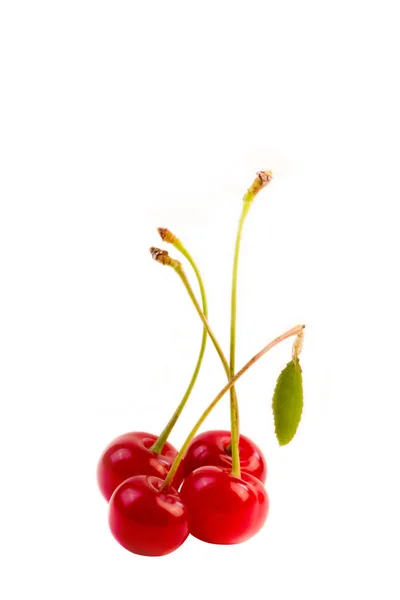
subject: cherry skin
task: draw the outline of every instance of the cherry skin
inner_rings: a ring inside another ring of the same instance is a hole
[[[268,514],[269,502],[268,496],[264,486],[257,478],[245,473],[239,479],[220,467],[207,466],[199,468],[190,474],[184,481],[181,491],[181,497],[189,512],[190,534],[203,541],[216,544],[234,544],[243,542],[254,536],[262,527]]]
[[[157,439],[156,435],[143,432],[129,432],[112,441],[102,454],[97,467],[97,478],[100,489],[105,499],[109,500],[115,489],[128,478],[137,475],[152,475],[164,480],[177,454],[177,450],[167,441],[163,448],[161,454],[157,454],[149,449]],[[173,484],[178,490],[183,478],[183,465],[174,478]]]
[[[231,439],[231,432],[223,430],[213,430],[204,432],[196,436],[189,447],[184,460],[184,476],[186,477],[193,471],[202,466],[219,466],[231,470],[232,466],[232,458],[230,453],[225,449],[229,446]],[[256,444],[244,435],[240,435],[239,447],[241,472],[252,475],[258,479],[263,483],[265,483],[267,471],[266,461],[261,451]]]
[[[126,480],[114,491],[109,504],[109,522],[110,528],[116,540],[125,548],[133,553],[148,556],[161,556],[171,553],[184,543],[189,533],[189,527],[188,512],[177,491],[171,487],[165,492],[160,490],[164,480],[157,477],[144,475],[139,475]]]

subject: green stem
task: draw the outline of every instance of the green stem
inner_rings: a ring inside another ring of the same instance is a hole
[[[232,276],[231,297],[231,317],[230,340],[230,369],[229,374],[231,379],[235,372],[236,346],[237,299],[237,289],[238,269],[241,239],[244,223],[253,201],[258,192],[272,179],[272,172],[259,172],[251,187],[247,191],[243,199],[243,206],[238,227],[235,244]],[[240,465],[239,442],[240,437],[239,418],[239,410],[237,396],[232,392],[233,388],[231,388],[230,395],[231,417],[231,442],[227,449],[232,455],[233,471],[240,473]]]
[[[236,239],[234,253],[231,298],[231,317],[230,340],[230,376],[232,377],[235,371],[236,340],[236,324],[237,302],[237,288],[238,268],[241,238],[243,228],[245,220],[250,208],[250,202],[244,202],[242,213],[239,222]]]
[[[210,326],[199,305],[181,264],[177,260],[174,268],[180,277],[211,339],[224,367],[228,380],[230,379],[229,364]],[[238,432],[239,428],[238,421],[238,411],[236,391],[233,386],[231,389],[231,431],[237,441],[238,439]],[[238,442],[236,444],[232,444],[232,474],[240,478],[240,465],[239,446]]]
[[[236,342],[237,289],[238,268],[241,238],[244,223],[251,204],[245,201],[239,222],[235,245],[233,267],[231,295],[231,317],[230,340],[230,366],[229,375],[231,379],[235,372]],[[237,400],[233,396],[231,387],[230,394],[231,428],[231,441],[228,450],[232,455],[232,462],[233,470],[238,470],[240,475],[240,465],[239,442],[240,435],[239,416],[239,409]]]
[[[172,265],[175,270],[181,279],[196,309],[204,326],[205,327],[220,358],[223,365],[228,378],[229,380],[229,365],[227,360],[209,324],[207,319],[202,310],[197,300],[181,264],[178,260],[176,265]]]
[[[229,364],[207,320],[207,316],[201,309],[180,262],[171,258],[167,252],[153,247],[150,251],[154,259],[162,264],[172,267],[179,275],[199,315],[201,320],[211,339],[223,365],[226,374],[229,382],[230,376]],[[198,269],[189,253],[177,237],[172,232],[165,228],[159,228],[158,230],[163,241],[171,244],[183,254],[188,260],[192,266],[199,282],[200,289],[203,290],[202,297],[203,301],[204,286]],[[231,428],[234,432],[238,430],[238,412],[236,391],[232,387],[231,414]],[[236,451],[232,456],[232,473],[237,476],[240,476],[240,466],[239,449],[238,444],[235,446]]]
[[[230,371],[228,362],[207,320],[207,316],[201,308],[198,302],[185,273],[181,263],[169,256],[169,252],[153,247],[149,249],[153,259],[162,264],[172,267],[180,277],[199,315],[201,320],[209,335],[220,358],[229,382],[230,376]],[[200,288],[204,292],[204,286],[199,272],[197,267],[189,253],[177,237],[169,230],[165,228],[159,228],[158,230],[162,240],[173,245],[177,249],[187,258],[194,270],[199,282]],[[204,303],[203,293],[202,298]]]
[[[203,413],[189,434],[173,463],[169,472],[161,488],[166,491],[171,484],[180,464],[188,449],[192,440],[205,420],[227,391],[232,388],[239,378],[256,362],[265,354],[275,346],[284,340],[292,336],[301,334],[304,329],[305,325],[298,325],[275,339],[266,346],[258,353],[237,373],[230,380],[213,400]]]
[[[156,441],[150,449],[157,454],[160,454],[171,432],[184,408],[196,382],[201,366],[205,352],[207,337],[207,331],[206,327],[203,327],[203,331],[199,356],[191,379],[187,389],[181,401],[164,429]],[[208,315],[208,305],[204,285],[199,271],[195,262],[190,254],[179,240],[176,239],[176,241],[173,245],[182,253],[191,265],[194,271],[198,281],[202,302],[202,311],[206,318]]]

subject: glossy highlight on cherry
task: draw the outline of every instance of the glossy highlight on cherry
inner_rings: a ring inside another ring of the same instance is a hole
[[[196,469],[203,466],[218,466],[232,470],[232,456],[228,449],[231,442],[231,432],[226,430],[212,430],[198,434],[193,440],[187,452],[183,462],[184,466],[184,477],[187,477]],[[257,478],[263,483],[265,483],[267,474],[267,465],[263,454],[258,446],[251,440],[247,437],[241,434],[239,440],[240,466],[241,472],[249,474]]]
[[[128,478],[137,475],[154,475],[164,480],[177,454],[177,450],[169,442],[165,442],[164,447],[159,455],[151,450],[151,446],[156,442],[158,436],[144,432],[130,432],[120,436],[112,441],[104,451],[98,463],[97,472],[98,485],[104,497],[108,501],[116,488]],[[175,487],[179,488],[183,478],[183,466],[178,471],[173,483]]]
[[[264,524],[268,514],[269,504],[269,499],[265,488],[261,482],[251,475],[244,473],[239,479],[223,468],[210,466],[198,468],[185,479],[181,491],[182,500],[186,504],[190,517],[190,534],[203,541],[215,544],[236,544],[246,541],[258,533]]]
[[[112,533],[117,541],[125,548],[133,553],[148,556],[162,556],[172,552],[182,545],[188,536],[189,530],[188,512],[177,491],[171,488],[166,492],[160,490],[164,480],[153,476],[141,475],[127,479],[114,491],[109,504],[109,525]]]

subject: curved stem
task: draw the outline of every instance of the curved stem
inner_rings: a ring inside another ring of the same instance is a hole
[[[181,461],[185,455],[193,438],[201,426],[213,409],[228,390],[232,388],[239,378],[256,362],[265,354],[275,346],[286,339],[292,336],[301,334],[304,329],[305,325],[298,325],[276,338],[268,344],[240,369],[224,387],[205,410],[189,434],[173,463],[169,472],[161,488],[166,491],[171,484],[171,483],[176,473]]]
[[[210,337],[225,369],[228,381],[231,379],[230,374],[229,365],[225,356],[212,330],[199,305],[183,269],[179,262],[178,265],[174,267],[181,279]],[[231,430],[232,432],[231,437],[235,439],[237,443],[231,443],[231,450],[230,450],[232,458],[232,474],[240,478],[240,475],[239,434],[238,411],[238,407],[236,391],[234,387],[231,387]]]
[[[207,315],[201,309],[185,273],[181,263],[169,256],[168,252],[152,247],[150,251],[154,259],[162,264],[172,267],[179,275],[200,317],[204,326],[208,333],[219,356],[229,382],[230,376],[230,371],[229,364],[207,320]],[[158,230],[163,241],[171,244],[181,252],[187,259],[193,268],[199,282],[203,304],[204,305],[205,294],[202,280],[197,266],[189,253],[177,237],[169,230],[165,228],[159,228]],[[236,390],[231,387],[231,430],[235,432],[237,439],[239,434],[238,417],[238,410]],[[239,447],[238,443],[232,446],[236,451],[227,450],[232,454],[232,473],[236,476],[240,477],[240,466]]]
[[[237,291],[237,284],[238,270],[241,236],[245,220],[250,207],[250,203],[245,201],[239,223],[235,244],[233,266],[231,296],[231,317],[230,340],[230,366],[229,375],[231,379],[235,372],[236,338]],[[239,442],[240,435],[239,416],[239,409],[237,399],[233,394],[231,387],[230,394],[231,430],[231,441],[228,448],[232,455],[232,472],[236,472],[240,475],[240,465]]]
[[[230,376],[232,377],[235,371],[236,338],[236,323],[237,301],[237,286],[238,268],[240,248],[241,238],[244,223],[250,207],[249,203],[245,201],[243,208],[238,227],[235,245],[233,267],[231,298],[231,317],[230,340]]]
[[[185,393],[181,401],[167,424],[156,441],[150,449],[155,453],[160,454],[171,432],[184,408],[196,382],[201,366],[205,352],[207,337],[207,331],[206,327],[203,327],[202,337],[200,350],[198,358],[192,377]],[[176,239],[176,241],[173,245],[182,253],[191,265],[195,273],[199,285],[202,302],[202,311],[206,318],[208,315],[208,305],[204,285],[199,271],[195,262],[190,254],[179,240]]]
[[[203,308],[203,312],[207,318],[208,316],[208,308],[207,301],[204,284],[200,273],[196,263],[193,258],[189,252],[177,237],[172,244],[176,249],[180,251],[183,256],[187,259],[191,266],[196,276],[199,285],[202,302]]]
[[[228,362],[210,326],[199,305],[188,280],[180,263],[175,269],[182,281],[211,339],[223,365],[229,382],[230,376],[230,371]],[[232,474],[240,478],[239,434],[238,411],[238,407],[236,391],[234,387],[231,387],[231,437],[236,440],[236,444],[231,441],[232,469]]]
[[[240,248],[242,232],[245,220],[254,199],[258,192],[270,182],[273,174],[269,171],[258,173],[250,188],[247,191],[243,199],[243,206],[238,227],[235,244],[232,276],[231,297],[231,317],[230,340],[230,378],[232,378],[235,372],[236,344],[237,299],[237,283]],[[232,457],[233,473],[240,473],[240,465],[239,442],[240,437],[239,418],[239,408],[236,394],[233,393],[233,388],[231,388],[230,396],[231,418],[231,441],[227,450],[231,452]]]
[[[224,368],[229,380],[229,365],[227,360],[210,326],[206,317],[203,313],[189,282],[181,264],[179,262],[174,268],[177,273],[181,279],[196,309],[204,326],[207,330],[208,334],[209,335],[218,354],[224,367]]]

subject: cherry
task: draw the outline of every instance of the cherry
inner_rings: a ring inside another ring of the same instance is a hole
[[[177,454],[177,450],[168,442],[165,443],[160,454],[155,453],[151,448],[158,438],[156,435],[143,432],[131,432],[120,436],[111,442],[100,458],[97,469],[97,476],[99,487],[105,499],[109,500],[115,489],[128,478],[137,475],[154,475],[164,480]],[[181,467],[174,477],[172,484],[178,489],[183,479],[183,467]]]
[[[188,512],[177,491],[170,487],[167,492],[160,489],[163,483],[162,479],[154,476],[140,475],[126,480],[117,488],[110,499],[109,508],[109,523],[111,531],[118,542],[129,551],[137,554],[149,556],[162,556],[174,551],[185,541],[189,533],[189,527]]]
[[[217,430],[213,431],[206,431],[196,436],[191,443],[184,459],[184,476],[188,477],[193,471],[202,466],[217,466],[232,469],[232,455],[227,450],[231,442],[231,432],[223,430]],[[244,435],[240,435],[239,445],[240,457],[240,466],[241,472],[252,475],[264,483],[266,479],[267,469],[265,458],[257,445]]]
[[[243,473],[239,479],[220,467],[207,466],[202,467],[191,473],[182,485],[181,497],[189,512],[190,534],[203,541],[216,544],[234,544],[244,542],[256,534],[262,527],[268,514],[269,502],[268,496],[264,486],[260,481],[251,475]]]

